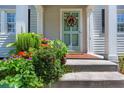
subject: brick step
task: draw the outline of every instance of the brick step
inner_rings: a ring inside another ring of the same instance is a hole
[[[73,72],[79,72],[84,71],[82,72],[86,71],[84,72],[89,71],[87,72],[92,71],[118,71],[118,64],[108,61],[104,60],[87,60],[73,59],[67,59],[66,65],[67,65],[71,68]]]
[[[123,75],[118,72],[77,72],[75,73],[69,73],[62,76],[64,77],[60,78],[60,80],[58,82],[52,85],[53,88],[124,88],[124,75]]]

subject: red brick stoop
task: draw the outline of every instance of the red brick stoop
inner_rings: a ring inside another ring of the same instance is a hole
[[[72,58],[77,59],[79,58],[80,59],[95,59],[99,58],[93,55],[84,53],[84,54],[79,53],[75,54],[71,53],[73,54],[68,54],[67,53],[66,58],[69,58],[74,59]]]

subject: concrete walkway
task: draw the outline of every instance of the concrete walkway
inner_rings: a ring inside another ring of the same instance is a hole
[[[118,72],[118,65],[115,63],[109,61],[103,60],[84,60],[72,59],[68,59],[66,65],[67,65],[71,67],[73,71],[72,73],[68,73],[64,75],[60,79],[57,83],[53,85],[53,87],[64,88],[109,88],[124,87],[124,75],[122,75],[122,74]]]

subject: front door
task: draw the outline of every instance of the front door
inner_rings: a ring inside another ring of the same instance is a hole
[[[67,10],[69,11],[62,11],[62,39],[69,48],[69,51],[80,51],[80,38],[81,34],[80,27],[80,11],[76,10],[75,12],[75,10],[71,11]]]

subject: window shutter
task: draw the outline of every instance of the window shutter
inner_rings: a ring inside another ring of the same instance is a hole
[[[30,13],[31,13],[30,9],[28,9],[28,34],[30,31]]]
[[[102,31],[104,34],[105,30],[105,9],[102,9]]]

